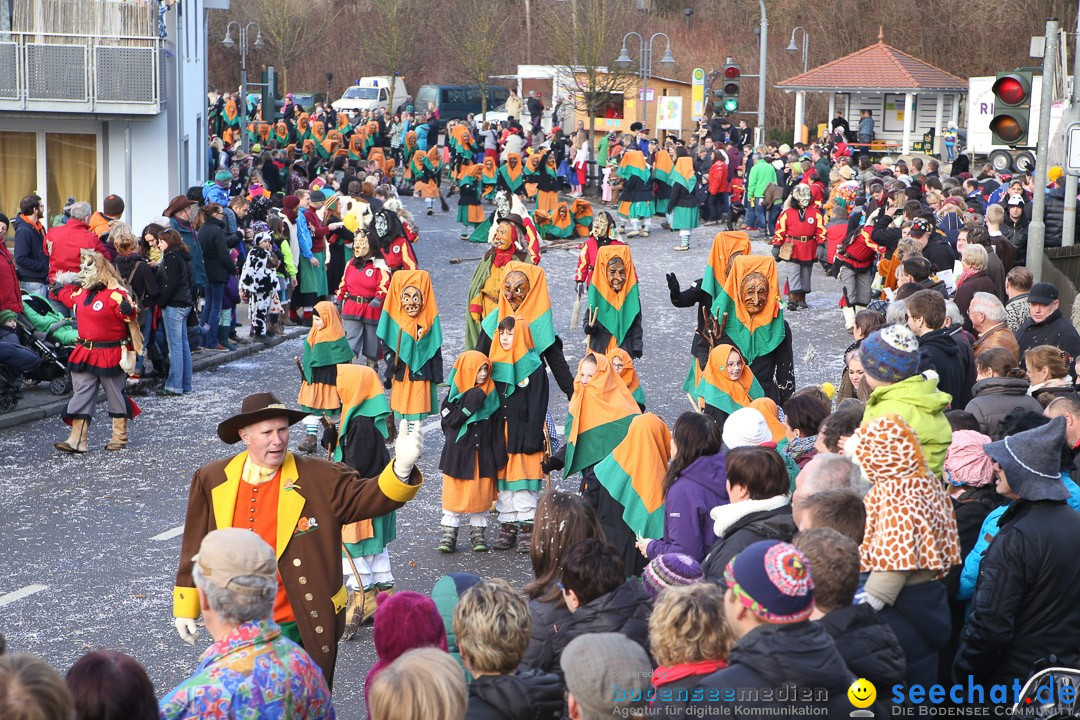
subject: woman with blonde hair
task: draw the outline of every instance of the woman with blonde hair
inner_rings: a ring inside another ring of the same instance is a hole
[[[467,686],[461,666],[445,651],[429,647],[415,649],[404,653],[379,674],[371,683],[368,700],[371,720],[429,720],[436,717],[442,720],[464,720],[467,708]]]
[[[728,666],[728,660],[735,638],[727,622],[724,607],[724,591],[711,582],[700,582],[681,587],[673,587],[663,590],[657,600],[649,620],[649,639],[651,651],[658,664],[652,676],[652,685],[657,691],[657,699],[651,707],[659,717],[683,716],[678,708],[685,708],[689,702],[678,698],[686,698],[690,689],[695,687],[702,677]]]
[[[1055,397],[1076,392],[1070,372],[1074,360],[1069,354],[1057,347],[1049,345],[1039,345],[1024,352],[1024,362],[1030,384],[1028,394],[1046,404],[1040,396],[1047,394]]]

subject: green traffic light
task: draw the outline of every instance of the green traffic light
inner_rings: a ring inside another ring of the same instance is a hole
[[[738,107],[738,100],[735,98],[729,98],[724,101],[723,106],[724,110],[729,113],[737,111]]]

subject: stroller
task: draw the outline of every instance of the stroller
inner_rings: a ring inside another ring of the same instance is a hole
[[[71,392],[72,386],[71,379],[67,369],[67,362],[72,348],[63,344],[50,332],[39,332],[24,315],[19,315],[16,320],[17,324],[16,330],[23,345],[36,353],[41,360],[37,368],[24,376],[24,380],[29,384],[49,383],[49,391],[54,395],[61,396]]]

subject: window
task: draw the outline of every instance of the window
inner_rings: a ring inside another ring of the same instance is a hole
[[[14,221],[21,198],[37,191],[37,138],[35,132],[0,132],[0,178],[4,179],[0,186],[0,207],[6,210],[10,219]],[[14,231],[9,227],[9,233]]]
[[[48,209],[51,216],[61,212],[67,198],[71,197],[97,205],[97,136],[93,134],[55,133],[45,133],[47,193]]]

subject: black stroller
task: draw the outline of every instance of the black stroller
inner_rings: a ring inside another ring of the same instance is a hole
[[[41,332],[36,330],[27,318],[21,315],[17,319],[17,332],[23,345],[36,353],[41,360],[38,367],[23,377],[28,384],[49,383],[49,391],[54,395],[61,396],[70,392],[72,388],[71,379],[67,369],[67,361],[72,349],[62,344],[49,332]]]

